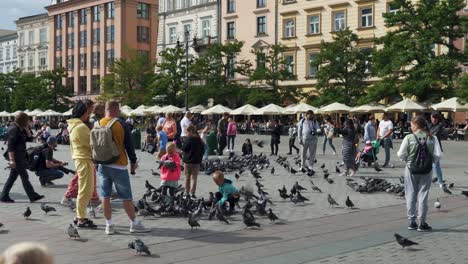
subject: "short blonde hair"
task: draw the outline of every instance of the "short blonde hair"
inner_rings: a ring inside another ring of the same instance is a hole
[[[221,171],[216,171],[212,174],[212,178],[215,180],[224,180],[224,173]]]
[[[53,258],[49,250],[45,245],[34,242],[22,242],[9,247],[4,252],[0,257],[0,264],[53,264]]]
[[[175,152],[176,148],[176,144],[173,142],[169,142],[166,147],[166,152],[169,153],[172,151],[170,150],[174,150]]]

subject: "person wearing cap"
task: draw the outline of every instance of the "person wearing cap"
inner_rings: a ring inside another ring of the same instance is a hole
[[[47,140],[42,149],[39,156],[40,161],[39,161],[37,169],[36,174],[39,178],[40,184],[45,187],[52,185],[54,185],[53,181],[61,178],[64,176],[64,172],[59,169],[67,164],[57,160],[53,158],[53,154],[54,150],[57,146],[57,138],[54,136],[50,136]]]

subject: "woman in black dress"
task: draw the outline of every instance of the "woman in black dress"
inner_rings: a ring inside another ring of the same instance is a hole
[[[355,159],[357,153],[357,149],[355,143],[355,139],[357,135],[357,132],[355,128],[354,123],[352,119],[347,119],[345,122],[345,127],[341,129],[338,129],[338,133],[343,136],[342,146],[342,150],[343,160],[345,167],[346,171],[341,176],[354,176],[356,172],[357,168],[356,164]]]
[[[278,120],[274,120],[272,125],[271,126],[271,144],[270,142],[271,150],[271,156],[276,155],[278,155],[278,145],[280,144],[281,128],[279,124]]]

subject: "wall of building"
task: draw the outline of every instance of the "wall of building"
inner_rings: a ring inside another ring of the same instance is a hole
[[[15,33],[8,35],[7,35],[0,37],[0,73],[8,73],[14,71],[17,67],[17,36],[16,31]]]
[[[18,41],[17,62],[18,68],[24,72],[31,73],[38,73],[49,69],[48,49],[49,47],[49,27],[47,14],[40,14],[32,16],[21,18],[16,21],[18,37]]]

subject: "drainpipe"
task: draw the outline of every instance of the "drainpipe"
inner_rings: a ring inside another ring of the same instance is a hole
[[[217,39],[218,43],[221,43],[221,26],[222,14],[221,10],[222,6],[222,0],[217,0]]]
[[[275,0],[275,45],[279,44],[278,43],[278,20],[279,12],[278,8],[279,8],[278,6],[279,0]]]

